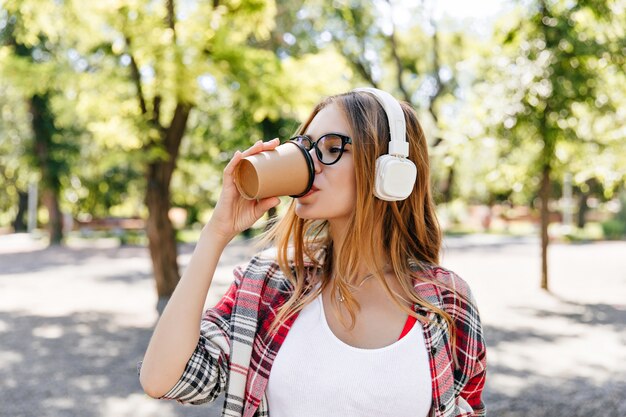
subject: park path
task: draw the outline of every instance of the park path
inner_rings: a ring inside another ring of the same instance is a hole
[[[153,400],[143,394],[138,383],[135,368],[147,345],[156,316],[154,308],[156,299],[147,250],[141,247],[118,247],[115,242],[106,240],[65,248],[46,248],[24,235],[0,236],[0,417],[211,417],[220,415],[221,404],[205,406],[183,406],[175,403]],[[469,236],[447,239],[441,263],[466,279],[472,288],[480,309],[488,345],[489,375],[485,397],[491,417],[532,417],[622,417],[626,415],[626,242],[607,242],[573,245],[553,244],[550,251],[552,293],[538,290],[539,248],[537,240],[488,236]],[[207,304],[213,303],[230,283],[232,268],[250,257],[255,251],[247,241],[236,241],[229,246],[223,256]],[[193,249],[192,245],[182,245],[180,263],[184,267]]]

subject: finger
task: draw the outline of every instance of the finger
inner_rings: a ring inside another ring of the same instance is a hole
[[[237,150],[230,161],[229,162],[226,166],[223,171],[225,175],[232,175],[236,166],[240,162],[243,157],[243,154],[238,150]]]
[[[281,201],[278,197],[270,197],[265,199],[259,200],[255,208],[255,215],[260,218],[262,215],[270,209],[279,205]]]
[[[266,150],[272,150],[276,148],[276,147],[280,145],[280,141],[279,138],[275,138],[271,140],[263,143],[263,149]]]
[[[260,140],[256,142],[252,146],[243,152],[243,156],[245,157],[259,152],[263,150],[263,142]]]

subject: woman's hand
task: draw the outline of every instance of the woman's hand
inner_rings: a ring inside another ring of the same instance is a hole
[[[279,138],[266,142],[258,141],[252,146],[243,152],[237,151],[223,171],[223,188],[212,216],[206,227],[211,229],[211,233],[215,234],[229,241],[241,232],[249,228],[271,208],[276,206],[281,202],[277,196],[259,200],[248,200],[243,198],[237,189],[234,180],[234,174],[237,166],[243,158],[261,152],[275,149],[280,143]]]

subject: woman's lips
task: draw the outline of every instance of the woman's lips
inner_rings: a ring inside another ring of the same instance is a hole
[[[309,196],[315,192],[320,190],[317,187],[313,186],[308,193],[307,193],[303,196],[299,198],[304,198]]]

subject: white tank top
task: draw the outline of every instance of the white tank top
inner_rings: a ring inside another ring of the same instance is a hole
[[[266,393],[271,417],[322,417],[331,416],[354,417],[372,416],[381,417],[426,417],[431,407],[432,393],[430,368],[421,325],[419,320],[403,338],[386,347],[375,349],[364,349],[350,346],[336,337],[328,325],[324,311],[322,299],[320,295],[302,310],[293,324],[274,361],[271,369]]]

